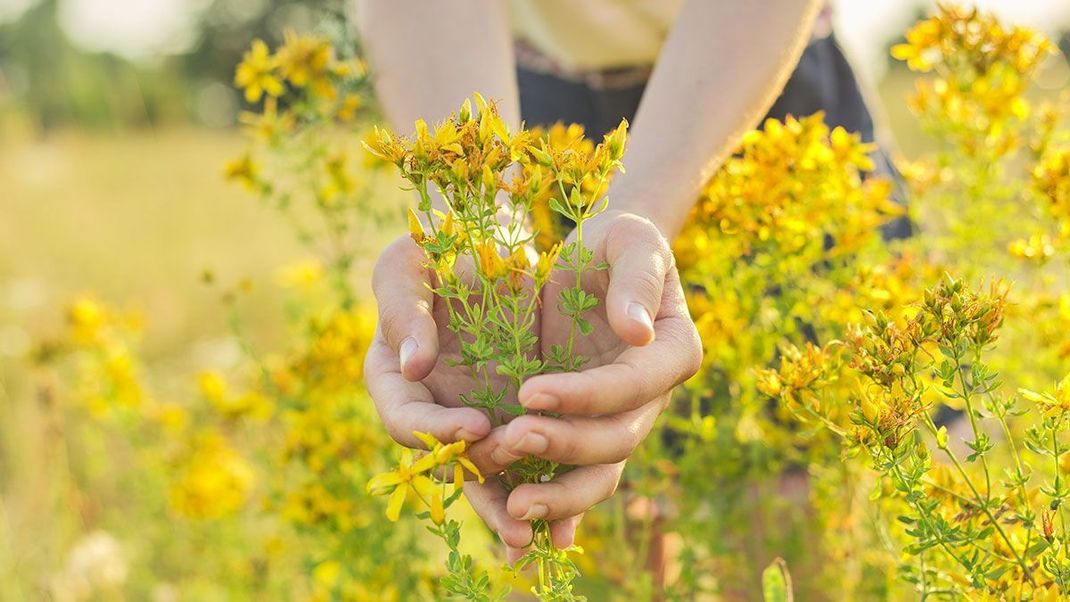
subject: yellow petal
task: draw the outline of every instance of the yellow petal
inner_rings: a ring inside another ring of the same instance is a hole
[[[433,494],[438,486],[430,478],[420,475],[413,478],[411,486],[413,490],[417,492],[422,496],[426,498]]]
[[[425,444],[429,448],[434,448],[439,442],[432,434],[417,431],[413,431],[413,435]],[[411,226],[412,220],[416,220],[417,224],[420,222],[410,207],[409,211],[410,217],[410,228]],[[422,227],[419,232],[422,236]]]
[[[445,520],[445,515],[443,503],[443,500],[440,494],[436,493],[431,496],[430,505],[430,515],[433,522],[437,525],[442,525]]]
[[[394,490],[389,499],[386,512],[386,516],[390,521],[395,522],[399,519],[401,509],[406,497],[407,488],[403,487],[399,487]]]
[[[434,454],[426,454],[410,466],[410,471],[415,474],[423,473],[428,471],[435,467],[436,463]]]
[[[464,481],[464,470],[460,463],[456,463],[454,466],[454,484],[455,488],[459,490],[463,489]]]
[[[425,234],[421,223],[418,217],[411,207],[408,210],[408,225],[411,238],[418,243],[423,242]],[[426,436],[434,442],[434,438],[427,434],[414,432],[413,434],[430,446],[434,443],[427,443],[427,440],[422,437]]]
[[[400,475],[395,471],[377,475],[368,481],[366,488],[367,492],[378,495],[385,493],[384,489],[398,485],[401,481]]]
[[[484,483],[484,478],[479,470],[467,457],[462,456],[457,458],[457,462],[466,469],[470,472],[475,475],[480,484]]]

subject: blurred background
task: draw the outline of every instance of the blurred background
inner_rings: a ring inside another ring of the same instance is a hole
[[[35,510],[36,496],[19,488],[33,488],[34,445],[19,439],[33,433],[32,392],[22,359],[40,337],[61,327],[65,302],[84,290],[148,317],[144,345],[146,360],[186,372],[210,362],[204,358],[238,354],[216,292],[202,285],[206,270],[223,282],[271,282],[280,266],[301,258],[304,253],[286,221],[256,203],[249,193],[223,179],[224,163],[240,154],[246,143],[236,124],[244,101],[232,82],[234,69],[254,37],[276,46],[287,27],[302,32],[352,23],[352,3],[333,0],[0,0],[0,581],[4,580],[5,561],[33,556],[28,547],[7,558],[12,546],[34,546],[18,534],[46,532],[53,517]],[[836,33],[860,75],[880,101],[878,109],[897,146],[909,155],[924,150],[925,143],[903,101],[913,80],[903,64],[890,60],[888,50],[916,18],[931,11],[930,1],[834,2]],[[988,0],[975,3],[1014,23],[1033,26],[1059,42],[1065,56],[1070,52],[1070,4],[1064,0]],[[262,340],[280,339],[285,325],[275,318],[285,302],[269,287],[255,289],[244,319]],[[1050,90],[1070,89],[1070,69],[1062,59],[1046,63],[1040,85]]]
[[[233,70],[254,37],[275,45],[286,28],[309,32],[330,23],[337,27],[352,18],[352,3],[335,0],[0,0],[0,358],[16,357],[30,343],[30,331],[44,319],[54,319],[57,303],[84,288],[140,306],[155,317],[150,351],[219,330],[214,308],[205,313],[195,282],[206,267],[230,277],[261,277],[298,248],[277,217],[259,209],[238,189],[222,181],[222,165],[242,149],[242,137],[235,126],[243,100],[232,84]],[[905,152],[921,144],[902,101],[910,80],[904,65],[890,60],[887,50],[915,18],[931,9],[932,2],[842,2],[833,3],[836,33],[863,80],[880,95],[886,123]],[[1013,22],[1034,26],[1066,46],[1070,43],[1070,3],[1054,0],[984,0],[977,3]],[[1068,85],[1066,65],[1051,65],[1043,82],[1054,90]]]

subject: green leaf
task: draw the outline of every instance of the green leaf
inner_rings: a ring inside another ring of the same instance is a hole
[[[565,217],[572,219],[572,212],[564,207],[560,201],[555,197],[551,197],[548,203],[551,210],[558,213]]]
[[[526,413],[526,409],[522,406],[518,404],[504,404],[499,406],[499,410],[500,409],[512,415],[517,416],[521,415]]]
[[[580,333],[584,336],[590,335],[593,331],[593,327],[591,323],[587,320],[583,318],[577,318],[576,323],[579,329]]]
[[[776,558],[764,571],[762,576],[763,598],[765,602],[793,602],[793,597],[790,575],[785,562],[782,558]]]

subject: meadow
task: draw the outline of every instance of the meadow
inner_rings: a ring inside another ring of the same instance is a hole
[[[710,183],[675,248],[706,356],[699,374],[684,386],[629,465],[619,494],[585,517],[577,552],[545,559],[555,577],[506,570],[493,535],[467,509],[451,478],[442,482],[445,502],[375,475],[431,472],[400,453],[377,422],[363,385],[361,361],[375,325],[367,278],[380,248],[406,231],[407,194],[391,163],[412,170],[420,142],[454,162],[438,132],[406,141],[372,137],[366,74],[347,48],[315,36],[292,36],[281,49],[252,48],[245,59],[248,112],[241,131],[178,127],[155,130],[8,135],[0,156],[0,521],[0,600],[317,600],[522,599],[531,586],[541,599],[647,600],[787,599],[791,586],[801,600],[1058,600],[1070,596],[1070,540],[1064,524],[1070,417],[1070,288],[1070,130],[1066,118],[1067,61],[1038,34],[972,11],[947,7],[914,28],[893,55],[913,70],[896,69],[881,85],[907,185],[907,209],[892,200],[892,184],[871,174],[870,147],[815,116],[763,124]],[[523,167],[560,181],[578,156],[593,162],[599,143],[552,131],[479,140],[511,148]],[[885,241],[880,228],[907,214],[919,230],[906,241]],[[427,440],[436,463],[453,468],[465,451]],[[454,118],[461,131],[493,112],[478,101]],[[524,201],[533,216],[570,198],[563,193]],[[279,93],[247,94],[258,78],[278,78]],[[494,262],[487,259],[481,282],[508,287]],[[599,188],[572,184],[591,196],[574,207],[595,207]],[[428,233],[455,235],[444,214]],[[487,185],[475,168],[452,176]]]

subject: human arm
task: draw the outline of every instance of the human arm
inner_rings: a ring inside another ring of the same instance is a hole
[[[637,113],[624,159],[625,173],[615,179],[608,192],[615,210],[649,218],[669,241],[678,234],[702,188],[726,157],[734,150],[743,132],[754,127],[775,101],[794,68],[809,39],[813,21],[823,4],[823,0],[717,0],[689,0],[682,8],[656,64]]]
[[[519,106],[512,41],[509,27],[507,3],[493,0],[452,0],[448,2],[433,0],[358,0],[358,25],[377,94],[390,121],[404,132],[419,118],[431,122],[445,118],[475,92],[496,101],[502,117],[511,128],[519,127]]]

